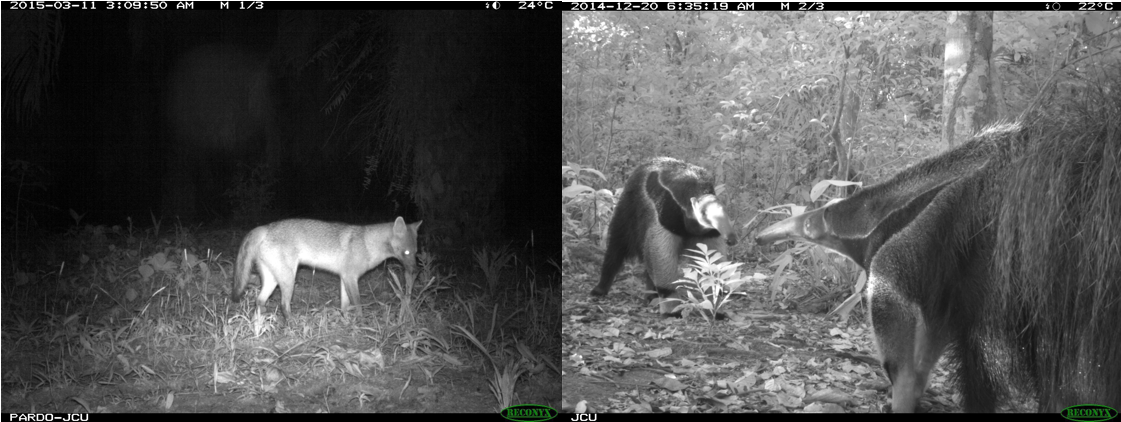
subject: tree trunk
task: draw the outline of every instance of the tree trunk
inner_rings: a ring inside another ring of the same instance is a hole
[[[992,29],[993,12],[950,12],[947,27],[947,42],[945,52],[943,112],[944,123],[942,137],[944,150],[951,148],[992,121],[996,116],[996,100],[992,88],[994,73],[991,57],[993,40]]]

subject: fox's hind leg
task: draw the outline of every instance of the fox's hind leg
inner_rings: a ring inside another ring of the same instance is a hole
[[[261,281],[261,289],[256,301],[257,305],[256,314],[259,320],[262,311],[266,306],[269,298],[277,286],[276,278],[275,277],[270,270],[263,265],[262,264],[258,270]]]
[[[352,276],[342,275],[340,277],[341,305],[344,315],[348,315],[351,306],[354,306],[355,315],[361,317],[362,313],[360,302],[360,297],[358,291],[358,276]]]
[[[265,307],[269,298],[279,283],[281,293],[281,307],[284,323],[286,326],[291,318],[291,311],[290,306],[293,293],[297,265],[287,265],[283,263],[268,263],[262,262],[259,268],[262,284],[261,292],[258,298],[258,310]]]

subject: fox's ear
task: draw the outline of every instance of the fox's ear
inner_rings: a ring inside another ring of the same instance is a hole
[[[414,233],[418,231],[419,227],[423,221],[422,220],[409,224],[410,229],[414,232]]]
[[[405,236],[407,232],[408,227],[405,223],[403,217],[398,216],[393,225],[392,230],[395,236]]]

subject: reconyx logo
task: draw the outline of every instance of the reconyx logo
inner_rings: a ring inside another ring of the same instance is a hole
[[[1096,422],[1105,421],[1116,418],[1118,411],[1110,407],[1101,405],[1085,404],[1068,407],[1060,413],[1065,418],[1073,421],[1084,422]]]
[[[499,413],[506,419],[517,422],[527,422],[546,421],[555,418],[558,414],[556,410],[548,406],[532,404],[526,404],[524,405],[515,405],[504,409]]]

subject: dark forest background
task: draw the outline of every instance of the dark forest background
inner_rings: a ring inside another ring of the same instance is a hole
[[[476,11],[335,11],[136,11],[5,11],[3,15],[4,110],[3,133],[5,238],[32,227],[66,227],[83,215],[82,223],[150,225],[154,216],[189,222],[259,223],[285,217],[304,216],[360,222],[385,221],[397,215],[426,220],[425,231],[462,242],[509,239],[524,245],[532,240],[560,250],[555,220],[545,217],[543,196],[527,194],[546,180],[540,164],[557,153],[556,94],[547,87],[559,85],[557,53],[541,46],[554,44],[558,15]]]

